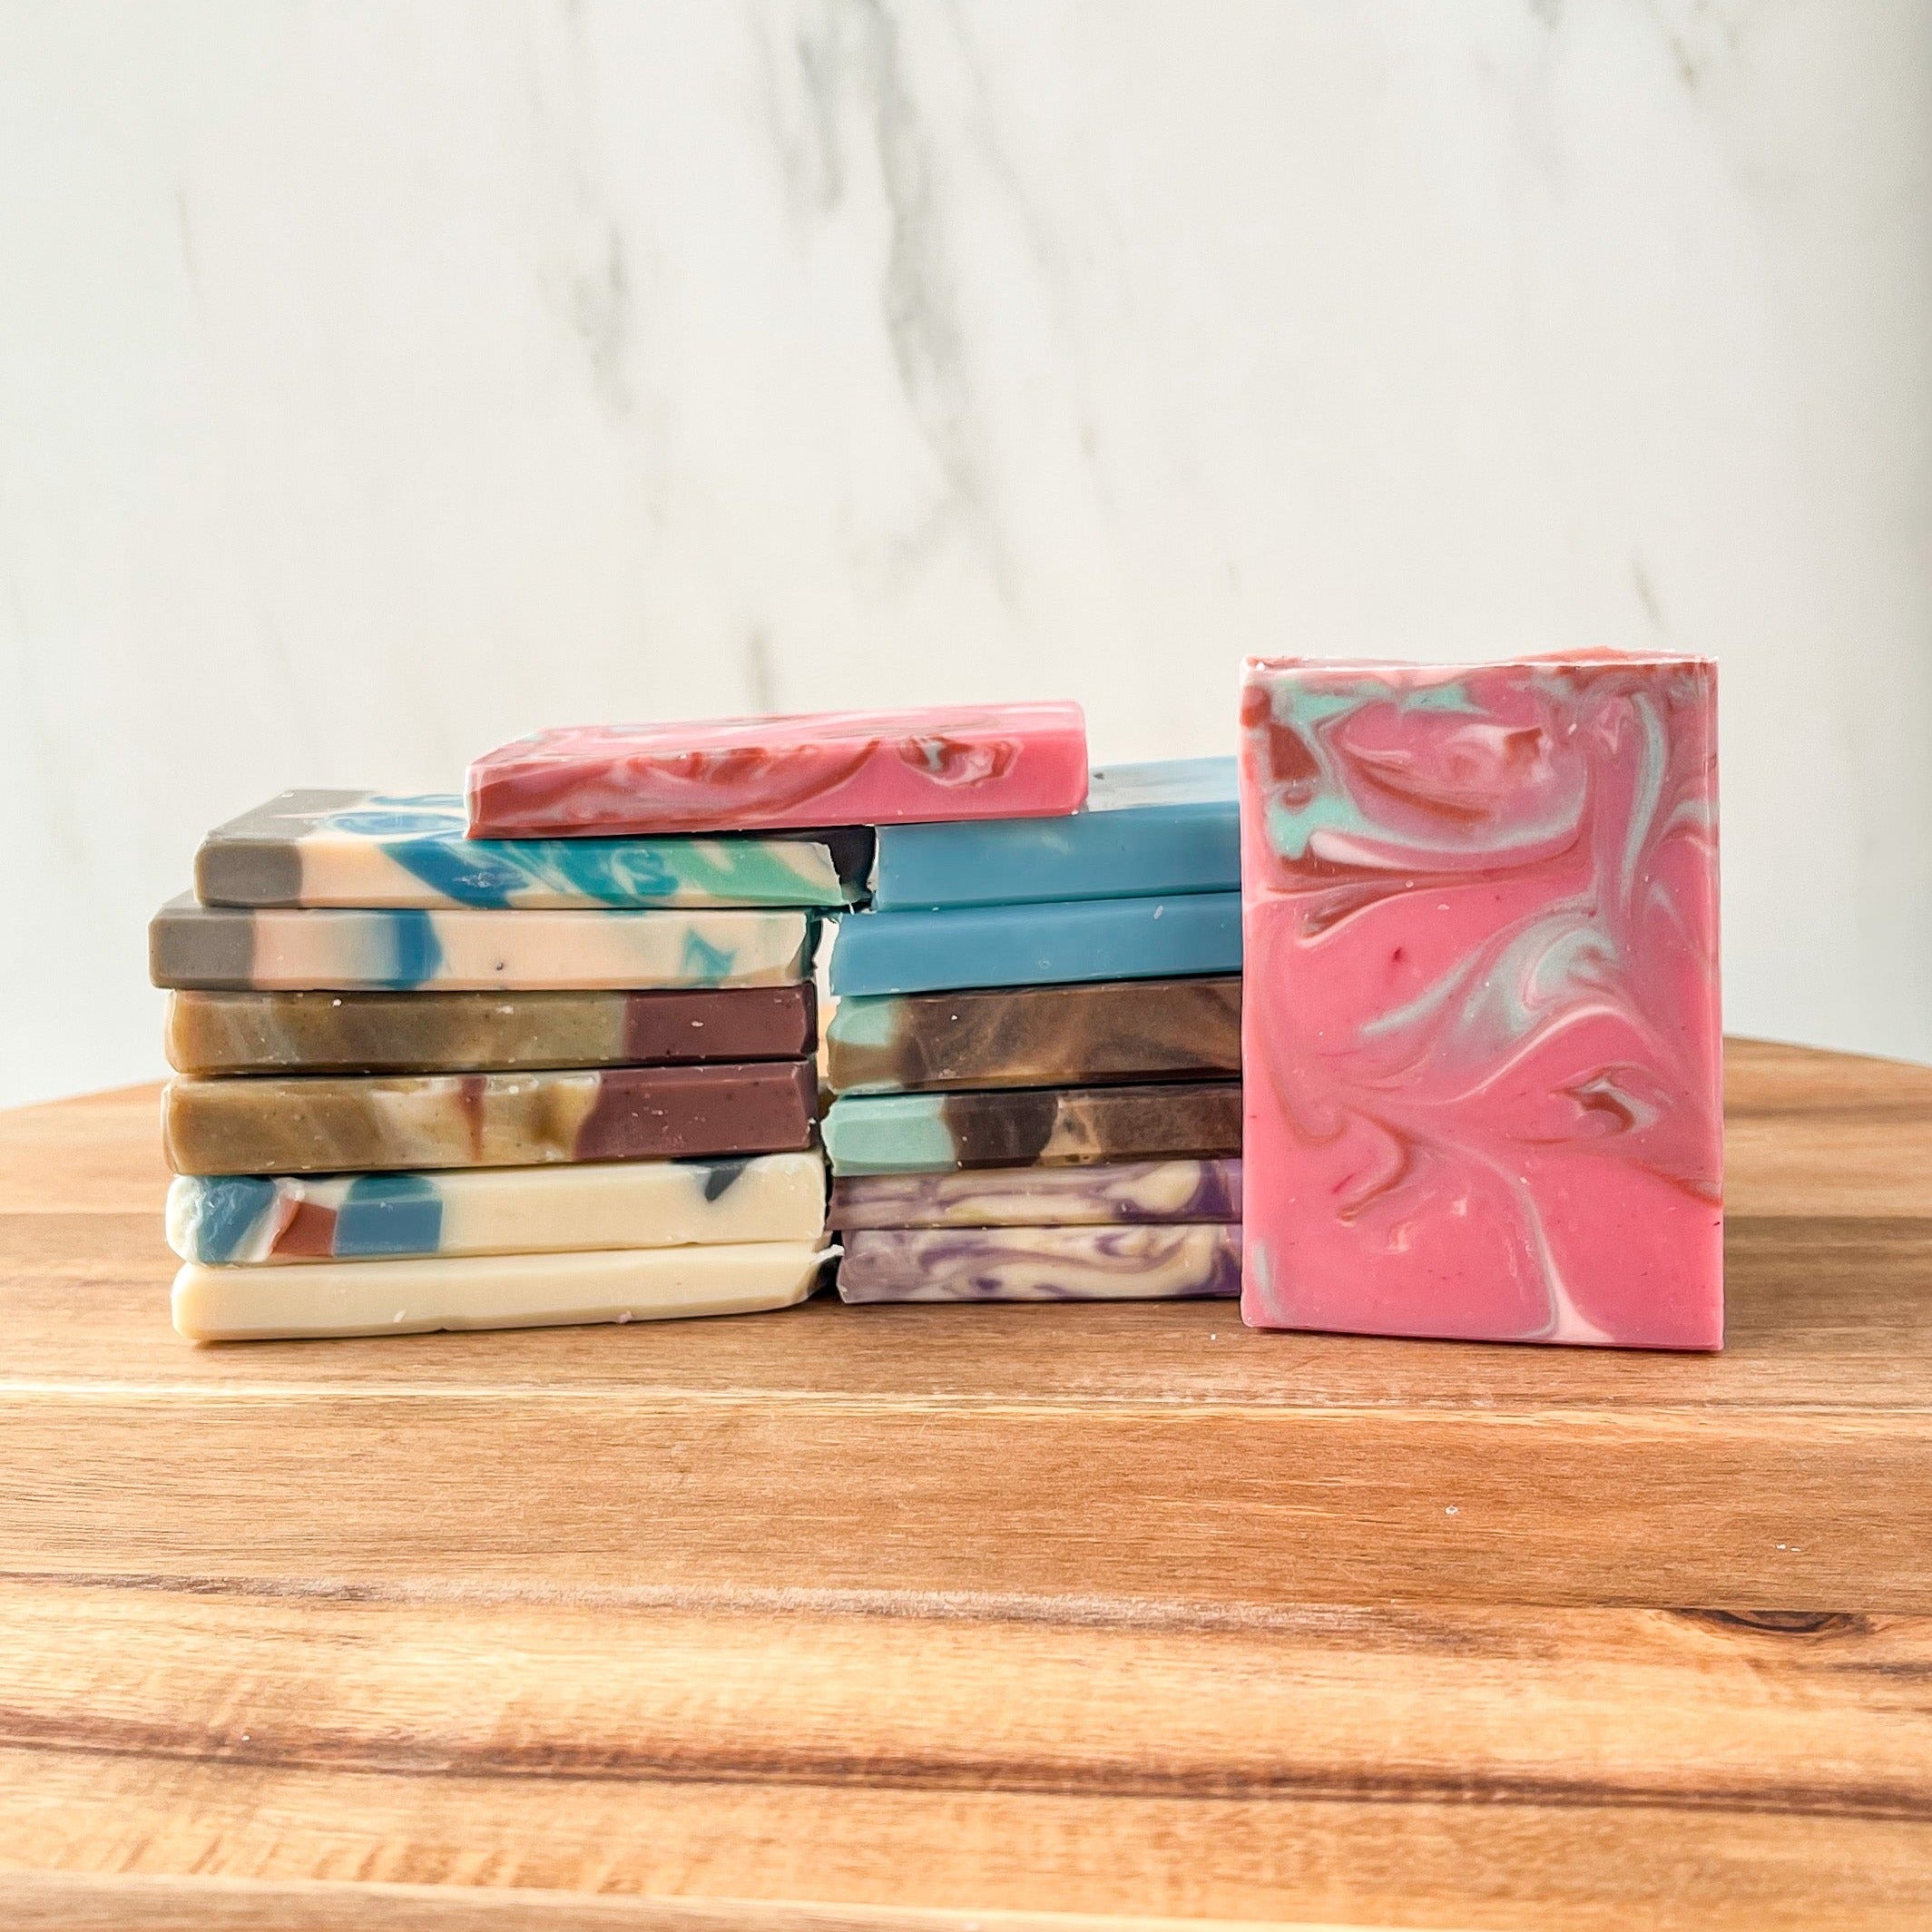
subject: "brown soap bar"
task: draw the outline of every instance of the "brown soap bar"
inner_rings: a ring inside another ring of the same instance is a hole
[[[1241,1069],[1241,977],[1232,976],[846,998],[828,1023],[829,1084],[837,1093],[877,1093],[987,1086],[1058,1086],[1171,1076],[1237,1075]]]
[[[1057,1089],[840,1096],[824,1119],[824,1139],[836,1174],[900,1173],[965,1168],[1239,1154],[1241,1145],[1241,1086],[1238,1081]]]
[[[195,1174],[271,1174],[529,1165],[561,1162],[729,1156],[799,1150],[813,1144],[817,1075],[812,1062],[800,1060],[745,1064],[404,1076],[176,1078],[162,1096],[166,1157],[178,1172]]]
[[[169,1063],[182,1073],[330,1072],[453,1072],[789,1059],[810,1055],[816,1044],[816,995],[809,982],[778,986],[639,992],[372,993],[177,992],[170,997],[165,1035]]]

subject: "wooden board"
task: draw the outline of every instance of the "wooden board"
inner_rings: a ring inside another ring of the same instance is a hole
[[[1932,1071],[1737,1042],[1730,1077],[1730,1349],[1703,1359],[1248,1333],[1226,1305],[840,1309],[651,1327],[192,1349],[168,1329],[152,1090],[0,1114],[0,1925],[28,1927],[1006,1927],[1204,1920],[1436,1927],[1923,1927],[1932,1923]]]

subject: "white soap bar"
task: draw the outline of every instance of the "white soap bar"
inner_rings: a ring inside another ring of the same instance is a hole
[[[360,1336],[654,1319],[748,1312],[787,1307],[808,1299],[817,1284],[826,1251],[816,1242],[769,1242],[650,1250],[329,1262],[300,1268],[182,1266],[171,1295],[174,1327],[196,1341]]]

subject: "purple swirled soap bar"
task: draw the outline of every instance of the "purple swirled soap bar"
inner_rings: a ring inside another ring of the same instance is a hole
[[[1588,654],[1466,668],[1250,660],[1243,683],[1245,1319],[1252,1325],[1398,1335],[1703,1349],[1722,1345],[1721,1153],[1714,666],[1704,659]]]
[[[847,1235],[838,1279],[839,1293],[847,1303],[890,1301],[1018,1301],[1231,1298],[1240,1291],[1240,1228],[1220,1222],[1208,1224],[948,1228],[858,1231]]]

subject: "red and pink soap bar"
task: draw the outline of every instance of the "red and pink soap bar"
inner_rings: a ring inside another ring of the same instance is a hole
[[[514,741],[475,760],[468,773],[468,831],[472,838],[652,834],[1040,817],[1074,812],[1087,797],[1088,759],[1083,711],[1075,702],[1040,702],[553,730]]]
[[[1250,660],[1243,678],[1241,778],[1244,896],[1244,1318],[1254,1326],[1391,1335],[1709,1350],[1722,1345],[1721,1050],[1714,664],[1702,659],[1587,654],[1467,668]]]

